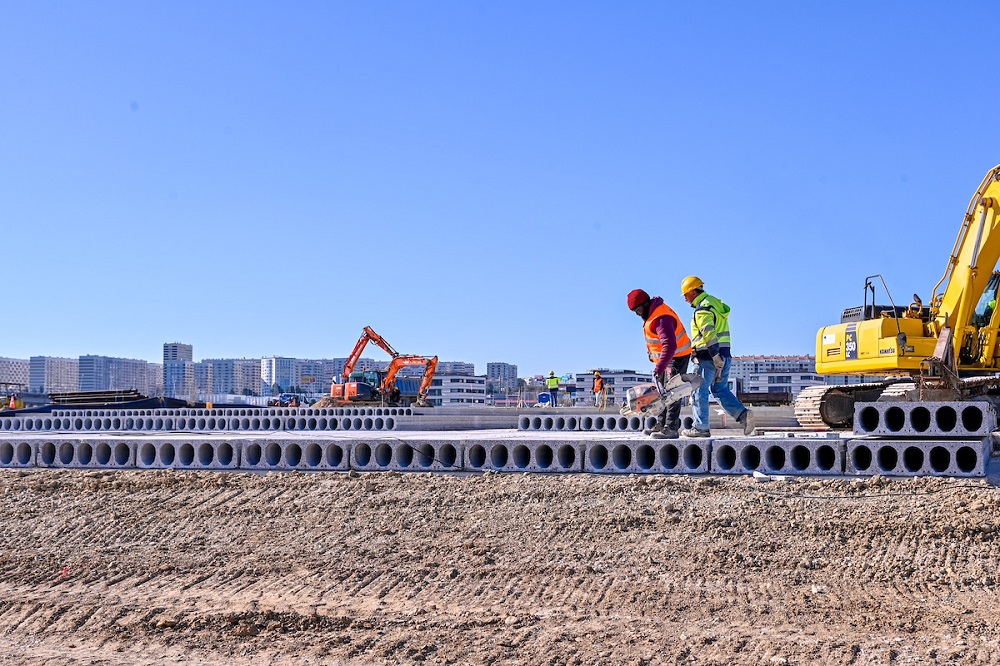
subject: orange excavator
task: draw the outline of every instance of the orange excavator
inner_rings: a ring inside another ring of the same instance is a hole
[[[430,357],[400,354],[386,341],[367,325],[347,361],[340,383],[332,383],[330,397],[334,405],[340,406],[345,405],[381,403],[399,403],[408,397],[400,395],[396,388],[396,378],[401,368],[420,365],[426,365],[422,380],[413,403],[417,407],[431,407],[426,398],[434,376],[438,362],[438,356]],[[354,369],[362,353],[369,342],[373,342],[389,354],[393,358],[385,371],[370,370],[355,372]]]

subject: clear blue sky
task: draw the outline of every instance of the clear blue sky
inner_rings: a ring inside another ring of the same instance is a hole
[[[917,292],[926,300],[943,272],[969,198],[987,170],[1000,161],[991,43],[981,26],[983,4],[932,2],[758,3],[632,2],[59,2],[38,0],[0,3],[0,223],[3,229],[2,356],[97,354],[159,360],[164,341],[193,343],[196,358],[278,355],[311,358],[346,356],[363,327],[370,324],[401,351],[475,362],[480,373],[494,359],[517,363],[521,374],[581,371],[594,366],[648,368],[639,320],[625,308],[626,293],[637,286],[664,297],[686,318],[690,312],[678,294],[681,278],[695,273],[731,307],[735,354],[812,354],[816,330],[861,301],[864,276],[882,272],[898,304]]]

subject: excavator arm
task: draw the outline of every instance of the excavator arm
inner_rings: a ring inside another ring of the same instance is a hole
[[[405,367],[420,365],[426,366],[421,385],[418,391],[417,403],[426,403],[426,397],[434,376],[438,362],[437,356],[429,357],[410,355],[397,355],[390,364],[381,388],[383,395],[387,395],[393,388],[398,372]]]
[[[935,287],[931,298],[929,328],[932,335],[939,336],[947,327],[953,331],[954,356],[960,367],[979,368],[997,368],[994,352],[997,335],[997,324],[992,316],[996,310],[996,280],[993,276],[997,263],[1000,259],[1000,164],[989,171],[971,199],[945,272]],[[991,289],[993,293],[983,301],[983,294]]]
[[[366,326],[362,334],[351,353],[345,366],[342,376],[342,383],[346,383],[348,380],[369,341],[373,342],[388,353],[393,359],[399,356],[395,349],[369,326]]]

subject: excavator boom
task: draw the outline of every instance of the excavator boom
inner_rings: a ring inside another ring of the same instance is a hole
[[[348,380],[369,341],[373,342],[384,350],[393,358],[400,356],[392,346],[373,330],[370,326],[366,326],[362,334],[351,353],[345,366],[342,376],[342,382],[346,383]]]

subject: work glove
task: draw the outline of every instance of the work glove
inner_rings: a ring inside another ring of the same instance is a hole
[[[725,360],[718,353],[711,358],[714,364],[716,369],[716,375],[713,383],[717,383],[721,382],[722,378],[722,372],[725,366]]]
[[[654,382],[662,395],[664,388],[665,380],[664,373],[657,373],[653,373]]]

